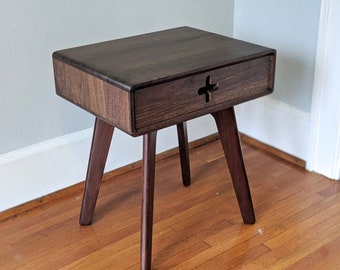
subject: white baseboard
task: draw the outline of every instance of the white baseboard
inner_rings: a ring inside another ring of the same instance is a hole
[[[302,111],[287,104],[267,96],[256,100],[239,105],[236,108],[236,112],[239,130],[249,136],[289,154],[306,161],[308,154],[308,147],[310,135],[310,115]]]
[[[0,212],[67,187],[80,182],[85,179],[93,129],[92,128],[70,134],[11,152],[0,155],[0,179],[1,183],[0,196]],[[142,142],[141,137],[137,138],[133,138],[116,129],[114,132],[113,139],[106,165],[105,171],[109,171],[142,159]],[[212,120],[206,116],[188,122],[188,126],[189,140],[195,140],[217,132]],[[175,127],[169,127],[158,132],[157,141],[157,154],[177,146],[177,135]]]
[[[60,137],[11,152],[0,155],[0,177],[1,181],[0,198],[0,212],[5,210],[80,182],[85,179],[87,165],[93,129],[87,129],[82,131]],[[306,159],[309,134],[309,116],[274,99],[266,97],[237,106],[236,111],[239,130],[247,135],[290,154],[302,159]],[[142,147],[141,138],[133,138],[116,129],[115,131],[105,170],[109,171],[142,159]],[[189,141],[193,141],[217,132],[213,119],[209,115],[188,122]],[[157,153],[162,152],[177,146],[177,136],[175,126],[159,131],[157,139]]]
[[[29,201],[76,183],[84,178],[84,167],[88,158],[91,134],[91,129],[56,138],[51,140],[0,155],[0,177],[1,181],[0,198],[0,211],[2,211]]]

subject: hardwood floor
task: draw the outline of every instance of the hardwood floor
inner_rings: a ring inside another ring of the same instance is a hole
[[[243,225],[221,146],[219,141],[214,141],[190,151],[192,175],[192,186],[182,187],[179,160],[177,155],[158,161],[156,167],[153,251],[153,269],[333,269],[340,269],[340,187],[340,183],[306,171],[301,168],[247,144],[243,147],[245,159],[257,220],[255,225]],[[10,212],[0,213],[0,269],[139,269],[140,213],[141,191],[141,169],[137,168],[119,176],[115,172],[106,174],[100,192],[93,225],[85,227],[78,225],[78,220],[82,194],[80,188],[74,188],[72,192],[64,192],[62,197],[42,201],[32,209],[18,213]]]

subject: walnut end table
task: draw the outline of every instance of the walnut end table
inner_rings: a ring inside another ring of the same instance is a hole
[[[269,94],[273,91],[276,51],[272,49],[188,27],[182,27],[173,29],[94,44],[53,52],[53,61],[56,89],[57,94],[96,116],[95,124],[80,218],[80,224],[85,225],[91,224],[114,127],[123,131],[132,136],[143,135],[143,179],[141,245],[141,269],[151,269],[155,155],[157,130],[173,125],[177,125],[183,183],[186,186],[190,185],[190,171],[186,121],[207,114],[212,114],[215,120],[231,175],[236,195],[244,223],[252,224],[256,221],[240,144],[234,109],[235,105]]]

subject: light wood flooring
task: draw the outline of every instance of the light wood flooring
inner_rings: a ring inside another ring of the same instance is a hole
[[[153,269],[324,269],[340,269],[340,182],[332,181],[316,174],[310,173],[299,167],[247,144],[243,146],[245,159],[257,220],[256,225],[243,225],[226,164],[219,141],[214,141],[190,151],[192,178],[192,186],[182,187],[178,155],[172,156],[157,162],[156,170],[153,251]],[[18,212],[21,208],[0,214],[0,269],[139,269],[140,213],[141,191],[141,168],[135,168],[129,172],[119,175],[115,172],[107,174],[101,188],[93,225],[84,227],[77,225],[82,194],[82,184],[72,188],[72,192],[64,192],[62,196],[54,196],[32,205],[33,209]]]

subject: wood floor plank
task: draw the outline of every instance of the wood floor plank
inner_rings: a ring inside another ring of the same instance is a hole
[[[158,160],[156,166],[153,254],[153,269],[197,269],[201,270],[222,269],[340,269],[340,221],[340,182],[329,180],[319,175],[307,172],[299,166],[290,163],[262,150],[244,143],[243,151],[257,219],[255,225],[243,225],[240,213],[221,145],[219,141],[213,141],[189,151],[192,174],[192,185],[186,188],[182,185],[179,159],[177,155]],[[54,195],[49,199],[45,199],[43,204],[32,204],[32,208],[24,207],[17,209],[24,209],[22,213],[9,212],[0,217],[0,269],[139,269],[140,214],[141,194],[141,168],[131,166],[122,175],[114,172],[106,174],[100,191],[93,225],[84,227],[78,224],[82,190],[79,186],[71,192],[62,192],[63,196]]]
[[[327,269],[333,269],[335,270],[340,269],[339,261],[340,247],[340,237],[339,237],[330,242],[324,245],[313,252],[307,255],[297,262],[287,268],[287,270],[293,270],[308,269],[312,270]]]

